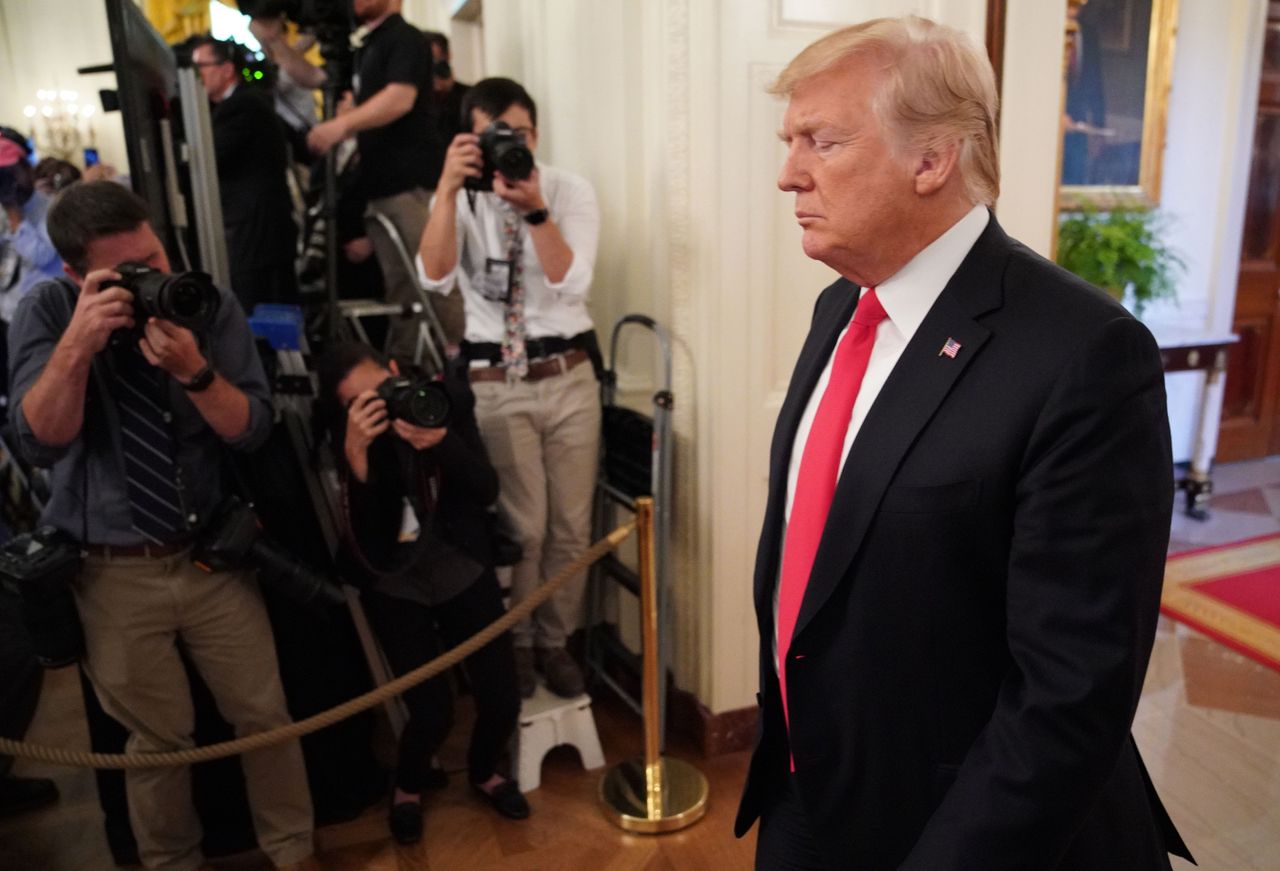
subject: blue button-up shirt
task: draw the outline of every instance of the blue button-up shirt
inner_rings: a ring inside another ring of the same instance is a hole
[[[118,413],[110,385],[111,370],[103,352],[95,358],[86,392],[86,414],[80,435],[67,446],[51,446],[38,441],[25,417],[22,401],[48,362],[72,315],[76,287],[65,279],[40,283],[20,302],[9,330],[10,400],[18,450],[36,467],[51,468],[51,495],[40,519],[81,540],[96,544],[131,545],[143,543],[143,537],[134,531],[125,478]],[[245,316],[235,296],[220,288],[221,305],[205,352],[216,371],[248,396],[251,420],[245,433],[225,443],[232,448],[252,451],[269,437],[273,413],[267,381]],[[205,520],[222,499],[223,445],[182,387],[169,377],[168,388],[184,512],[196,515],[196,525]]]
[[[46,218],[49,205],[48,197],[36,190],[23,207],[23,217],[16,230],[10,232],[7,221],[0,222],[0,240],[9,245],[18,254],[20,270],[17,284],[0,295],[0,320],[10,323],[20,300],[37,284],[43,281],[60,277],[63,273],[61,259],[49,238],[46,228]]]

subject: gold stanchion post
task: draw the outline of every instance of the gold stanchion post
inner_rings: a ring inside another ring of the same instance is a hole
[[[639,497],[635,503],[639,577],[641,586],[642,654],[642,696],[644,719],[644,757],[625,761],[612,768],[601,781],[600,796],[607,818],[627,831],[654,834],[678,830],[693,824],[705,814],[709,789],[706,779],[695,767],[681,760],[662,757],[660,745],[659,653],[658,596],[655,573],[652,497]]]

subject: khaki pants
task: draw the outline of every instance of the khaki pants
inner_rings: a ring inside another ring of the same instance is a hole
[[[194,716],[188,682],[175,644],[180,641],[209,687],[221,713],[239,737],[265,731],[290,722],[279,676],[272,633],[256,584],[243,573],[205,573],[191,564],[188,552],[164,558],[128,557],[88,557],[74,589],[86,640],[85,669],[105,711],[128,728],[127,753],[154,752],[193,747]],[[276,865],[298,862],[312,854],[312,807],[300,745],[296,740],[241,756],[252,817],[260,846]],[[185,871],[201,865],[201,830],[192,802],[189,766],[127,770],[125,779],[131,821],[142,861],[149,868]]]
[[[387,303],[403,304],[422,301],[416,274],[409,270],[382,224],[373,216],[375,212],[387,216],[395,226],[410,260],[409,267],[416,269],[413,265],[430,211],[431,192],[417,188],[398,194],[368,201],[365,219],[367,232],[372,242],[384,277]],[[446,296],[435,293],[429,294],[429,300],[450,344],[457,345],[463,337],[465,322],[461,293],[455,288]],[[393,356],[410,359],[415,351],[418,332],[418,321],[409,319],[393,319],[389,332],[388,351]]]
[[[523,547],[523,559],[512,570],[512,604],[520,601],[580,555],[590,545],[592,502],[598,466],[601,423],[601,409],[598,388],[591,365],[584,361],[568,372],[533,382],[479,382],[472,385],[477,401],[476,413],[483,440],[500,481],[499,509],[508,527]],[[586,572],[579,574],[513,630],[516,647],[560,647],[580,624]]]

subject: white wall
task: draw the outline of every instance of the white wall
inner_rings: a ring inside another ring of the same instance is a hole
[[[112,73],[83,76],[76,73],[77,67],[110,63],[112,58],[104,3],[98,0],[0,0],[0,122],[28,132],[31,124],[22,116],[25,105],[37,103],[36,92],[42,89],[73,90],[79,92],[82,101],[90,99],[100,108],[96,92],[101,88],[115,88],[115,79]],[[125,172],[127,159],[120,113],[104,114],[100,112],[92,119],[101,159]]]
[[[1179,284],[1177,302],[1152,305],[1143,318],[1156,331],[1188,331],[1224,335],[1230,332],[1237,284],[1246,189],[1251,158],[1266,8],[1266,0],[1224,0],[1216,3],[1180,2],[1162,181],[1161,207],[1170,217],[1169,239],[1188,266]],[[1189,460],[1200,419],[1200,399],[1204,382],[1203,373],[1179,373],[1166,378],[1175,460]],[[1207,413],[1215,422],[1220,414],[1221,391]]]
[[[1003,72],[1000,142],[1001,193],[996,207],[997,217],[1006,232],[1046,257],[1050,254],[1052,237],[1055,231],[1055,180],[1063,81],[1062,69],[1066,0],[1038,0],[1034,3],[1011,2],[1007,14]]]

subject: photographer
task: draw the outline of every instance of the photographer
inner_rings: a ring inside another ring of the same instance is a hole
[[[426,223],[431,193],[436,180],[425,154],[437,133],[432,110],[432,65],[422,32],[402,19],[399,0],[354,0],[354,12],[361,25],[352,39],[357,48],[354,105],[339,108],[338,115],[313,127],[307,141],[314,152],[321,155],[348,137],[356,135],[369,199],[365,222],[385,279],[387,302],[404,304],[420,301],[414,277],[376,215],[384,215],[392,222],[406,249],[412,251]],[[434,297],[432,304],[451,345],[461,340],[463,324],[462,303],[457,294]],[[406,318],[393,322],[389,346],[393,354],[409,358],[415,350],[419,324]]]
[[[524,88],[510,79],[489,78],[471,87],[462,106],[474,132],[456,135],[448,151],[432,211],[420,245],[420,276],[430,290],[446,291],[456,280],[466,305],[466,341],[462,344],[477,401],[477,419],[501,482],[500,512],[523,549],[523,560],[513,568],[512,597],[516,603],[569,564],[590,544],[591,506],[597,471],[601,418],[599,391],[590,360],[599,355],[592,322],[586,308],[599,234],[599,213],[594,192],[587,180],[558,168],[533,164],[537,144],[536,107]],[[521,693],[528,697],[536,691],[535,659],[553,692],[569,698],[584,692],[583,674],[564,646],[579,621],[586,575],[580,575],[534,612],[514,633]]]
[[[75,184],[49,209],[49,233],[70,278],[40,283],[19,305],[11,331],[13,423],[20,450],[33,465],[51,468],[51,495],[41,519],[79,541],[85,557],[73,590],[84,633],[84,668],[104,709],[129,730],[128,753],[157,752],[192,747],[193,707],[178,647],[179,643],[208,685],[223,716],[241,737],[290,722],[277,668],[272,633],[259,592],[248,571],[204,573],[189,560],[195,532],[221,501],[224,446],[248,451],[267,439],[272,415],[265,378],[243,312],[229,292],[206,285],[206,295],[184,284],[169,318],[180,317],[198,302],[208,327],[199,340],[191,330],[156,316],[155,282],[170,270],[164,248],[150,225],[145,201],[111,181]],[[295,741],[242,756],[246,787],[260,846],[279,868],[312,868],[312,807],[299,744]],[[190,869],[200,865],[200,827],[192,803],[189,767],[127,770],[125,774],[130,816],[142,861],[150,868]]]
[[[435,383],[392,378],[401,374],[395,361],[385,364],[368,346],[349,344],[333,347],[318,364],[321,398],[329,405],[347,498],[348,550],[357,563],[354,573],[366,579],[362,603],[392,670],[403,675],[475,634],[505,613],[490,557],[488,507],[497,497],[497,478],[487,459],[474,420],[472,394],[464,378]],[[510,634],[504,634],[464,660],[477,712],[468,753],[469,782],[500,815],[515,819],[527,818],[530,809],[515,783],[500,773],[520,708]],[[404,693],[410,716],[402,735],[388,826],[399,844],[417,843],[423,831],[421,792],[426,785],[442,785],[443,772],[429,768],[429,760],[444,741],[452,721],[452,699],[447,676],[440,675]],[[437,410],[428,415],[421,401],[432,399]],[[447,396],[448,416],[437,412]]]

